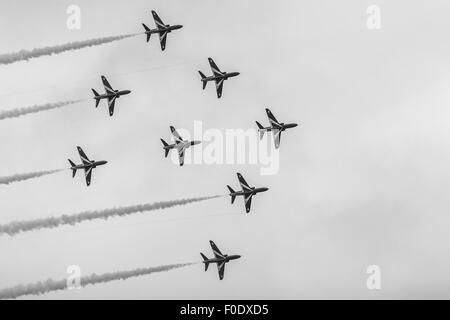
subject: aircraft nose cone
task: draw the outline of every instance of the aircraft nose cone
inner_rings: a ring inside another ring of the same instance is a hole
[[[241,255],[237,255],[237,257],[236,255],[237,259],[241,258]]]
[[[266,187],[265,186],[262,190],[264,191],[262,192],[268,191],[270,189]]]

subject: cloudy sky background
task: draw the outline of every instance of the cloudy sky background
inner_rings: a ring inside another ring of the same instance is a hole
[[[81,145],[92,159],[107,159],[109,164],[94,171],[92,187],[87,188],[80,175],[73,180],[69,171],[0,188],[0,223],[141,203],[226,193],[226,184],[238,187],[235,171],[241,171],[251,185],[270,187],[270,192],[255,197],[251,214],[245,215],[241,198],[232,207],[226,197],[174,209],[11,236],[0,236],[0,288],[64,277],[68,265],[79,264],[84,275],[183,262],[200,261],[199,251],[211,256],[208,240],[212,238],[223,252],[244,256],[238,261],[228,264],[224,281],[219,281],[215,267],[205,274],[201,265],[143,277],[29,298],[57,299],[264,298],[282,299],[311,298],[450,298],[448,190],[449,181],[450,51],[446,31],[450,29],[448,1],[300,1],[132,1],[28,1],[0,2],[0,23],[1,53],[140,31],[142,21],[154,28],[150,10],[155,9],[166,23],[184,25],[183,29],[169,35],[166,51],[162,53],[156,36],[147,45],[144,35],[96,47],[0,66],[0,110],[58,101],[91,97],[90,88],[102,89],[100,75],[105,74],[116,89],[132,89],[133,93],[117,101],[114,118],[109,117],[104,100],[97,110],[91,100],[65,108],[0,122],[0,176],[67,166],[67,157],[79,161],[75,146]],[[169,125],[193,129],[194,120],[202,120],[204,128],[253,128],[255,119],[267,124],[264,108],[268,106],[281,121],[300,123],[283,136],[280,149],[281,163],[278,175],[259,176],[259,165],[192,165],[181,168],[164,158],[159,138],[169,138]],[[225,83],[223,98],[218,101],[212,83],[202,92],[197,69],[210,73],[206,58],[210,55],[224,71],[239,71],[242,75]],[[382,269],[382,291],[369,291],[366,287],[366,267],[375,264]],[[72,3],[81,6],[82,30],[68,30],[66,8]],[[373,3],[381,8],[382,30],[368,30],[366,8]]]

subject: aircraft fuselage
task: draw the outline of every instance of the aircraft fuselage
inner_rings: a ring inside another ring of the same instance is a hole
[[[226,73],[226,71],[223,75],[219,75],[206,77],[201,80],[204,81],[211,81],[226,80],[229,78],[237,76],[241,73],[237,72],[234,72]]]
[[[287,124],[281,123],[280,126],[272,126],[263,128],[263,130],[269,131],[274,130],[285,131],[287,129],[293,128],[298,126],[298,124],[292,123]]]
[[[168,145],[163,147],[163,149],[184,149],[188,148],[193,145],[196,145],[201,143],[201,141],[192,141],[182,140],[184,141]]]
[[[120,96],[129,94],[132,91],[128,90],[115,90],[115,92],[113,93],[107,93],[99,95],[96,97],[94,98],[101,99],[105,99],[114,98],[112,97],[120,98]]]
[[[107,161],[93,161],[89,164],[82,164],[71,167],[71,169],[80,169],[93,168],[97,168],[95,167],[107,164]]]
[[[284,124],[283,122],[282,127],[282,131],[284,131],[286,129],[297,127],[298,125],[294,123]]]
[[[203,261],[203,263],[217,263],[228,262],[232,260],[236,260],[242,257],[239,255],[229,255],[231,256],[225,255],[225,257],[223,258],[214,258]]]
[[[270,189],[266,187],[254,188],[253,186],[252,190],[245,190],[239,191],[232,193],[230,193],[230,195],[235,196],[242,196],[249,195],[251,194],[252,196],[257,194],[258,193],[265,192],[269,190]]]
[[[170,33],[171,31],[180,29],[184,26],[180,25],[166,25],[166,27],[165,28],[161,28],[151,29],[145,32],[147,34],[152,34],[167,33],[165,32]]]

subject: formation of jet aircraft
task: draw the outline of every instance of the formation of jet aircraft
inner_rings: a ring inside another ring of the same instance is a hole
[[[297,124],[293,123],[287,123],[289,124],[281,123],[279,122],[268,108],[265,108],[270,123],[270,127],[263,127],[257,120],[256,122],[260,135],[260,139],[262,139],[264,135],[265,132],[273,132],[274,141],[275,145],[275,148],[279,148],[281,136],[281,132],[291,128],[297,127]]]
[[[164,51],[166,46],[166,44],[167,34],[172,32],[173,30],[177,30],[182,28],[184,26],[180,25],[165,25],[155,11],[152,10],[152,13],[156,27],[155,29],[151,29],[147,27],[144,23],[142,24],[145,30],[145,33],[147,37],[147,41],[148,43],[152,34],[158,34],[162,51]]]
[[[108,103],[109,111],[111,117],[114,113],[115,102],[118,97],[119,99],[122,95],[126,95],[132,92],[129,90],[114,90],[109,83],[105,76],[102,75],[101,78],[104,86],[105,92],[105,94],[98,94],[94,89],[90,89],[93,91],[94,95],[94,99],[96,100],[96,104],[95,107],[97,108],[101,99],[107,99]]]
[[[71,169],[73,173],[72,175],[74,178],[78,169],[84,169],[85,173],[85,177],[87,186],[91,185],[91,180],[92,170],[98,166],[104,165],[108,162],[103,160],[102,161],[98,161],[92,160],[89,159],[84,152],[81,147],[78,146],[77,149],[82,162],[82,164],[78,165],[77,165],[72,161],[69,158],[68,160],[71,166],[70,170]]]
[[[167,159],[168,154],[171,149],[175,149],[178,151],[179,159],[180,166],[183,166],[184,162],[184,160],[185,150],[191,146],[196,145],[201,143],[201,141],[193,141],[183,140],[176,130],[173,126],[170,126],[170,129],[175,142],[174,144],[169,144],[165,141],[162,139],[160,139],[163,144],[163,148],[165,152],[165,156]]]
[[[229,78],[237,76],[241,73],[237,72],[223,72],[219,69],[215,63],[212,58],[208,58],[209,63],[213,74],[212,76],[207,77],[200,71],[198,71],[201,77],[201,81],[203,85],[204,90],[206,86],[209,81],[214,81],[216,85],[217,98],[221,98],[222,94],[223,84],[223,82]]]
[[[240,72],[224,72],[219,69],[212,58],[207,58],[212,71],[212,76],[205,76],[200,70],[199,72],[204,91],[208,82],[213,81],[216,86],[217,97],[221,99],[224,81],[232,77],[238,76]],[[243,196],[246,212],[249,213],[251,209],[252,197],[259,193],[270,190],[266,187],[252,187],[248,184],[240,173],[236,173],[242,190],[237,192],[227,185],[231,199],[231,204],[233,204],[237,196]],[[297,126],[295,123],[283,123],[279,122],[268,108],[265,108],[270,125],[266,128],[256,121],[260,138],[261,140],[266,132],[272,132],[274,138],[275,148],[279,148],[281,136],[281,132]],[[164,23],[155,11],[151,10],[155,22],[156,28],[152,29],[143,23],[147,41],[148,43],[152,34],[158,34],[160,42],[161,50],[164,51],[166,46],[167,35],[175,30],[181,29],[184,26],[178,25],[169,25]],[[166,159],[171,149],[175,149],[178,153],[180,166],[183,166],[184,160],[185,150],[190,147],[201,143],[201,141],[189,141],[182,138],[173,126],[169,126],[175,143],[169,144],[161,138]],[[203,263],[207,272],[209,264],[217,264],[220,281],[224,278],[225,266],[228,262],[241,258],[241,255],[230,255],[222,254],[213,241],[209,241],[215,258],[208,259],[202,252]],[[105,76],[101,76],[105,90],[105,94],[99,94],[92,88],[96,102],[96,107],[98,107],[100,100],[105,99],[108,101],[109,113],[111,117],[114,113],[114,108],[116,99],[131,92],[130,90],[114,90],[109,83]],[[90,160],[78,145],[77,149],[83,164],[77,165],[69,159],[74,178],[78,169],[83,169],[85,173],[85,177],[87,186],[91,185],[91,180],[92,170],[98,166],[104,165],[108,161],[100,161]]]
[[[235,260],[241,258],[241,256],[239,255],[230,255],[222,254],[220,250],[218,248],[213,241],[209,240],[214,256],[214,258],[210,259],[206,257],[203,253],[200,253],[203,259],[203,262],[205,266],[205,271],[207,271],[210,263],[216,263],[218,268],[219,280],[223,280],[224,276],[225,266],[226,263],[232,261],[230,260]]]
[[[236,196],[243,196],[245,205],[246,211],[248,214],[250,212],[251,206],[252,197],[258,193],[264,192],[270,190],[266,187],[262,187],[258,188],[254,187],[250,187],[243,177],[240,173],[237,173],[237,176],[242,189],[242,191],[234,191],[228,184],[227,186],[230,192],[231,199],[231,203],[233,204],[235,200]]]

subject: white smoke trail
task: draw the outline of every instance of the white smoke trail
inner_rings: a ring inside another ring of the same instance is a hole
[[[10,184],[14,182],[17,182],[30,179],[39,177],[59,172],[64,170],[66,169],[59,169],[55,170],[50,170],[37,172],[33,172],[29,173],[12,175],[13,176],[0,177],[0,185],[3,184]]]
[[[11,118],[19,117],[27,114],[41,112],[39,111],[44,111],[58,108],[83,101],[85,100],[72,100],[70,101],[65,101],[61,102],[51,103],[40,105],[30,106],[32,107],[19,108],[11,110],[0,112],[0,120]]]
[[[176,264],[145,268],[136,269],[128,271],[121,271],[112,273],[108,273],[100,275],[94,274],[80,278],[80,283],[81,287],[118,280],[125,280],[129,278],[147,275],[153,273],[162,272],[180,268],[192,265],[197,263],[184,263],[182,264]],[[13,287],[0,290],[0,299],[13,299],[25,295],[39,295],[54,291],[64,290],[67,289],[67,280],[55,280],[49,279],[43,282],[39,282],[32,284],[24,285],[20,285]]]
[[[68,43],[63,45],[59,45],[40,48],[29,50],[22,50],[18,52],[0,55],[0,64],[10,64],[19,61],[27,60],[32,58],[36,58],[41,56],[48,55],[56,54],[67,51],[79,49],[87,47],[99,45],[135,36],[142,33],[136,33],[134,34],[130,34],[115,36],[106,37]]]
[[[59,217],[54,217],[25,221],[18,221],[3,225],[0,225],[0,234],[7,234],[11,236],[18,234],[18,233],[46,228],[55,228],[64,225],[74,225],[86,221],[97,219],[107,219],[111,217],[118,217],[147,211],[151,211],[189,204],[189,203],[202,201],[215,198],[222,197],[217,195],[215,196],[204,197],[167,201],[157,202],[149,204],[144,204],[94,211],[88,211],[70,215],[63,215]]]

